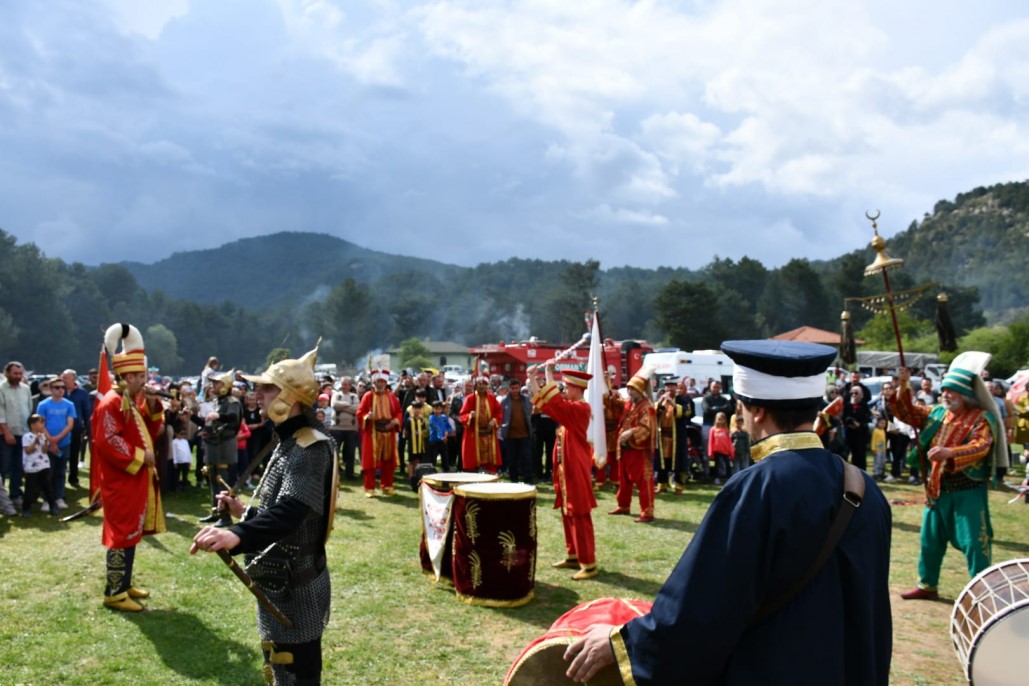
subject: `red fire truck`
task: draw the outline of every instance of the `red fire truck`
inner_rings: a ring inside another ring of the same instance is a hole
[[[488,374],[509,378],[516,378],[525,384],[528,367],[537,364],[541,365],[569,348],[568,344],[550,343],[532,338],[527,341],[502,342],[470,348],[469,354],[481,360],[483,366],[488,365]],[[654,350],[646,341],[629,340],[619,341],[605,339],[603,343],[604,366],[613,373],[612,382],[615,388],[623,386],[642,367],[644,355]],[[583,341],[581,345],[557,362],[555,371],[560,379],[560,372],[565,369],[586,370],[589,352],[589,341]]]

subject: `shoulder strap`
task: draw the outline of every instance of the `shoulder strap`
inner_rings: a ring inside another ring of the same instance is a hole
[[[808,569],[795,583],[774,600],[766,603],[760,608],[751,621],[751,625],[755,625],[780,609],[796,596],[815,576],[836,548],[854,513],[861,505],[865,492],[865,482],[862,470],[840,458],[844,466],[844,486],[841,505],[835,516],[821,550]]]

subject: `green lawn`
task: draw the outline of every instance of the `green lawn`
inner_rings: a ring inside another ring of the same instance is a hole
[[[488,609],[462,604],[448,590],[434,587],[421,572],[417,554],[420,528],[416,495],[407,488],[391,499],[365,499],[358,482],[343,485],[328,557],[333,581],[333,616],[323,641],[325,684],[498,684],[519,651],[568,609],[583,601],[606,596],[652,599],[677,560],[716,491],[714,487],[690,487],[686,496],[658,495],[656,524],[635,525],[631,518],[605,516],[615,500],[610,490],[600,494],[595,519],[600,577],[573,583],[567,570],[552,570],[548,564],[564,555],[561,527],[550,487],[541,487],[538,504],[539,550],[535,601],[518,609]],[[118,614],[102,608],[103,564],[99,516],[65,524],[38,513],[30,519],[0,518],[0,603],[0,684],[48,685],[151,684],[262,684],[253,598],[215,555],[190,557],[186,551],[206,502],[201,489],[166,498],[169,532],[141,543],[136,558],[136,583],[153,591],[144,614]],[[948,633],[952,602],[968,581],[960,556],[953,551],[946,558],[941,591],[947,602],[913,603],[894,598],[895,635],[892,684],[964,684]],[[895,503],[891,586],[895,595],[915,582],[921,487],[885,486],[887,497]],[[1025,504],[1008,505],[1009,493],[991,493],[995,561],[1029,556]],[[84,506],[85,490],[71,490],[67,501],[74,508]]]

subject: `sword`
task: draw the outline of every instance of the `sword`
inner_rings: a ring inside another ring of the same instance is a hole
[[[260,605],[273,615],[280,623],[289,628],[293,627],[292,621],[282,613],[260,589],[256,587],[252,579],[235,561],[227,551],[223,549],[216,550],[219,556],[238,578],[255,597],[258,601]]]
[[[85,517],[101,508],[102,502],[99,497],[93,501],[86,507],[77,512],[59,519],[60,522],[70,522]]]

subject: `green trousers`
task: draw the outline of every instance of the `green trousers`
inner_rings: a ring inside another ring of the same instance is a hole
[[[921,545],[918,568],[920,580],[919,588],[936,591],[939,581],[941,565],[949,543],[964,553],[970,577],[974,577],[991,565],[993,533],[989,515],[987,488],[983,487],[941,494],[933,508],[924,509],[920,540]]]

